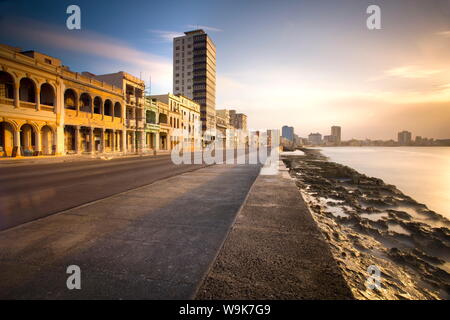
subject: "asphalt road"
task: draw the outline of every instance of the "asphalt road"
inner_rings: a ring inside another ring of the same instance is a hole
[[[0,232],[0,299],[193,299],[199,287],[222,245],[248,192],[259,173],[260,165],[214,165],[164,179],[151,184],[109,197]],[[140,162],[119,162],[130,166],[134,178],[142,180],[147,167],[163,169],[157,164],[144,166],[147,160]],[[74,289],[67,286],[69,266],[79,266],[79,287]],[[170,174],[175,174],[178,169],[165,164]],[[107,182],[96,188],[109,188],[114,184]],[[119,185],[122,176],[110,180]],[[92,185],[101,172],[90,179]],[[111,168],[102,175],[111,175]]]
[[[168,155],[148,157],[120,158],[109,160],[103,160],[97,159],[72,162],[22,165],[0,167],[0,230],[2,230],[58,212],[125,191],[149,184],[155,181],[166,178],[203,167],[202,165],[174,165]]]

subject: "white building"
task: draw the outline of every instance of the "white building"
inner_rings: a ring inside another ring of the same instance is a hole
[[[185,36],[178,37],[174,38],[173,47],[173,90],[174,94],[180,94],[189,98],[200,104],[201,112],[202,129],[214,131],[216,127],[215,120],[215,105],[216,83],[216,49],[213,42],[203,30],[195,30],[193,31],[185,32]]]

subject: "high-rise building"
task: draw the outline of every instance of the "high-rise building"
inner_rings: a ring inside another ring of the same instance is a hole
[[[282,137],[286,138],[287,140],[294,141],[294,127],[287,126],[283,126],[282,129]]]
[[[339,144],[341,141],[341,127],[339,126],[332,126],[331,129],[331,136],[333,137],[333,141],[332,142]]]
[[[216,126],[215,121],[215,105],[216,83],[216,48],[211,39],[202,29],[186,32],[184,36],[174,38],[173,47],[173,90],[174,94],[180,94],[189,98],[200,104],[202,127],[203,130],[215,130]]]
[[[405,130],[398,133],[398,143],[401,145],[407,145],[411,144],[412,135],[411,132]]]

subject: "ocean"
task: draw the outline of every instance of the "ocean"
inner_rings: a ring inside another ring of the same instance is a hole
[[[404,193],[417,201],[427,205],[428,208],[444,216],[450,220],[450,147],[322,147],[322,154],[330,158],[330,160],[353,168],[361,173],[371,176],[383,179],[386,183],[393,184]]]

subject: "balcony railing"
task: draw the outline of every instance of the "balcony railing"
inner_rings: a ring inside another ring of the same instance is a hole
[[[32,102],[20,101],[20,107],[30,109],[36,109],[36,103]]]
[[[4,97],[0,97],[0,104],[10,105],[14,105],[14,99],[6,98]]]
[[[55,108],[54,106],[42,105],[41,103],[40,108],[40,110],[54,112]]]
[[[136,125],[136,120],[132,119],[126,119],[125,123],[127,127],[135,127]]]

